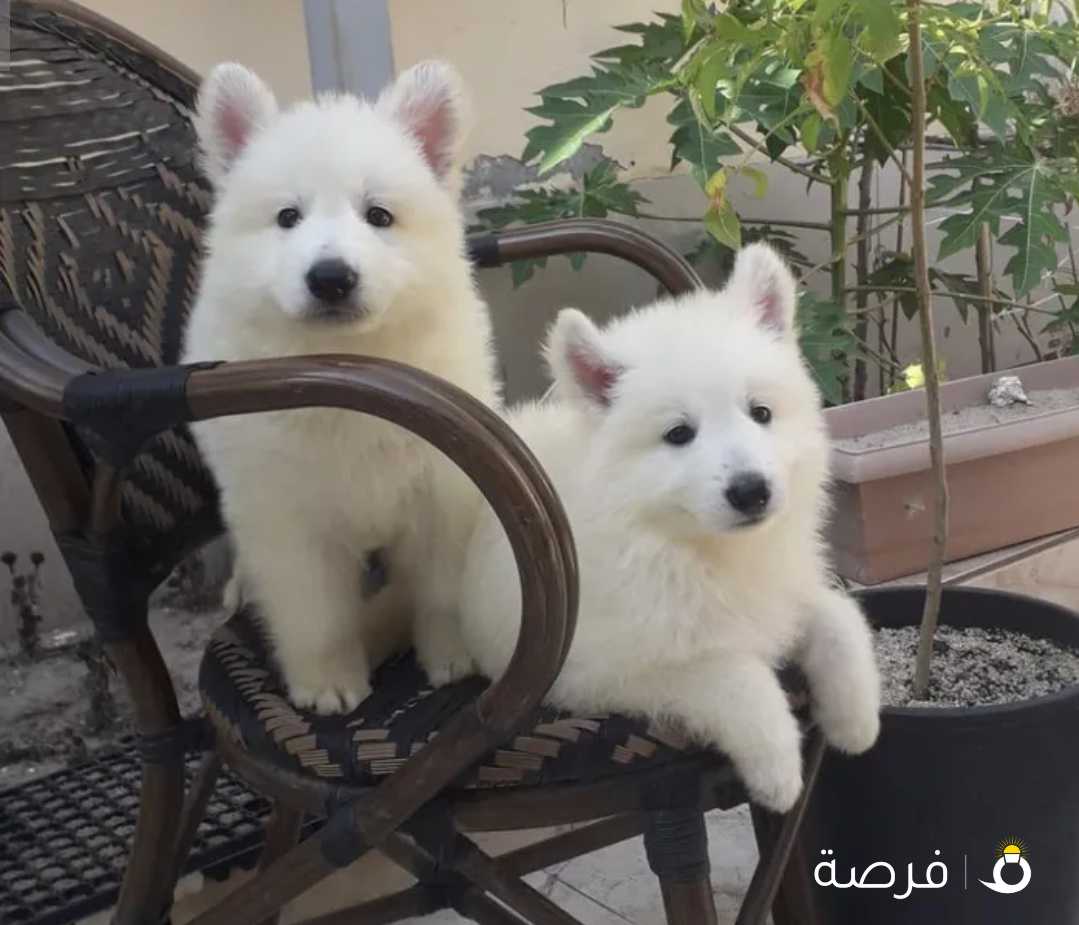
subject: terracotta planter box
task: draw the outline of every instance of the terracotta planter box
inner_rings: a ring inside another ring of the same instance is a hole
[[[1040,412],[1035,403],[1023,417],[944,434],[951,506],[948,562],[969,557],[1079,525],[1079,404]],[[833,448],[835,514],[829,531],[835,565],[842,576],[868,585],[925,570],[931,530],[931,485],[928,439],[914,437],[894,445],[867,449]],[[925,417],[924,393],[920,389],[825,410],[832,440],[844,440],[918,421]],[[1027,391],[1079,388],[1078,356],[1016,369]],[[941,387],[944,413],[985,403],[987,390],[999,373],[948,382]]]

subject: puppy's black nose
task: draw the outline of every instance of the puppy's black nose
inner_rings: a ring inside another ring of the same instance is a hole
[[[306,283],[311,294],[324,303],[334,304],[343,301],[352,293],[358,282],[358,273],[344,261],[338,258],[320,260],[312,265],[306,275]]]
[[[771,490],[768,481],[758,472],[746,472],[735,475],[725,492],[725,497],[732,508],[740,513],[750,516],[759,516],[765,512],[771,497]]]

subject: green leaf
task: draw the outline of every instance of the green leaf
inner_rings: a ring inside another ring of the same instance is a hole
[[[537,268],[546,268],[546,258],[530,258],[512,262],[510,266],[512,283],[514,289],[516,289],[532,278]]]
[[[752,180],[754,184],[754,195],[758,198],[762,198],[766,195],[768,187],[768,177],[766,173],[759,169],[748,166],[744,166],[737,169],[739,174]]]
[[[876,61],[882,63],[892,58],[899,53],[901,47],[900,40],[903,30],[899,15],[890,0],[855,0],[853,7],[855,14],[865,25],[865,31],[862,38],[861,44],[866,53]]]
[[[801,124],[800,134],[803,145],[808,153],[812,154],[816,151],[823,122],[819,114],[813,111]]]
[[[825,99],[832,107],[836,107],[846,94],[850,81],[853,64],[852,45],[843,33],[834,33],[825,37],[821,44],[821,49],[823,56],[823,92]]]
[[[859,351],[850,326],[850,319],[840,306],[803,288],[799,294],[796,319],[801,350],[827,403],[838,404],[842,401],[843,385],[849,378],[848,358]]]
[[[769,136],[769,150],[773,157],[782,152],[785,147],[796,142],[791,119],[801,110],[807,108],[801,86],[797,81],[800,71],[784,68],[775,70],[762,76],[755,76],[747,81],[735,101],[735,108],[729,119],[734,123],[753,121]]]
[[[858,77],[858,83],[870,91],[879,94],[883,94],[884,90],[882,70],[879,68],[868,68]]]
[[[714,206],[707,211],[704,220],[705,226],[709,233],[721,244],[733,249],[741,248],[741,226],[740,221],[729,199],[724,199],[722,204],[718,209]]]
[[[666,119],[675,129],[670,138],[672,149],[672,169],[683,161],[689,164],[698,183],[703,187],[709,177],[722,166],[722,158],[740,153],[741,149],[725,131],[711,129],[700,123],[687,98],[682,97]]]
[[[866,283],[870,286],[897,290],[898,303],[905,317],[909,320],[917,315],[919,304],[917,294],[912,291],[915,287],[913,259],[908,255],[900,254],[885,262],[869,275]]]
[[[864,146],[867,153],[883,165],[888,160],[891,152],[899,149],[909,139],[911,128],[911,115],[908,97],[889,81],[888,92],[880,94],[866,90],[862,94],[863,104],[888,144],[883,144],[876,131],[866,131]],[[900,85],[904,85],[901,66],[889,64],[890,73]]]
[[[944,87],[938,83],[932,83],[927,91],[927,106],[932,118],[943,126],[957,146],[966,148],[973,136],[977,126],[977,122],[967,107],[952,98]]]
[[[564,114],[555,125],[537,127],[527,132],[528,145],[522,158],[527,162],[542,152],[543,156],[538,167],[540,175],[547,173],[560,163],[575,154],[587,138],[594,134],[608,131],[611,125],[611,115],[616,107],[612,106],[597,112],[591,111],[587,106],[581,105],[576,112]]]
[[[694,87],[697,92],[701,107],[708,119],[714,122],[718,116],[717,96],[717,89],[720,79],[729,73],[731,65],[729,54],[725,48],[716,48],[700,65],[694,80]]]
[[[935,176],[930,183],[928,199],[933,204],[952,208],[969,207],[969,211],[952,214],[939,225],[942,235],[939,260],[973,246],[982,223],[988,224],[994,235],[999,235],[1002,221],[1015,221],[998,239],[1001,244],[1017,249],[1004,269],[1011,276],[1016,295],[1024,295],[1036,286],[1044,275],[1057,267],[1056,245],[1066,240],[1067,231],[1053,210],[1067,201],[1071,163],[1066,161],[1059,167],[1049,160],[1025,154],[1022,149],[1007,151],[1000,145],[983,148],[978,153],[945,160],[943,168],[955,174],[948,176]]]
[[[663,70],[652,66],[629,65],[618,68],[594,68],[590,75],[546,87],[540,91],[541,104],[526,111],[549,121],[526,132],[528,141],[522,159],[528,163],[540,155],[539,172],[544,174],[577,152],[588,137],[609,129],[612,115],[618,108],[635,108],[641,106],[648,96],[670,85],[673,78]]]
[[[681,0],[681,10],[683,29],[683,40],[687,45],[692,38],[695,31],[703,24],[707,22],[708,12],[703,0]]]
[[[844,0],[818,0],[815,11],[813,15],[813,23],[818,26],[828,23],[832,18],[842,4]]]

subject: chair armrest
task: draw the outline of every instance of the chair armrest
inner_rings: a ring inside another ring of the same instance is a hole
[[[93,369],[91,365],[68,353],[51,341],[16,303],[0,304],[0,399],[8,399],[17,406],[37,411],[50,417],[61,417],[64,389],[71,380]]]
[[[672,294],[677,295],[700,288],[703,284],[699,276],[685,258],[654,237],[631,226],[605,219],[569,219],[501,230],[495,233],[471,237],[468,242],[470,257],[475,265],[481,267],[495,267],[514,260],[584,252],[604,253],[631,262],[650,274]]]
[[[575,627],[578,585],[576,555],[568,521],[551,483],[530,451],[500,417],[466,392],[430,374],[394,362],[350,356],[305,357],[221,364],[214,366],[95,372],[49,343],[30,321],[10,311],[0,314],[0,392],[25,408],[102,432],[106,423],[122,421],[124,432],[151,435],[183,423],[248,413],[311,407],[339,407],[379,417],[403,427],[440,449],[472,479],[496,512],[511,542],[521,584],[522,616],[516,650],[504,674],[441,729],[435,740],[405,763],[366,800],[352,807],[357,826],[369,844],[379,841],[523,724],[557,678]]]

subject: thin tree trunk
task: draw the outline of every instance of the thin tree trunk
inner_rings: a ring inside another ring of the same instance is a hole
[[[849,163],[842,147],[833,157],[830,165],[831,179],[831,245],[832,259],[831,270],[832,298],[835,304],[846,314],[846,256],[847,246],[846,217],[849,174]],[[851,399],[851,379],[841,382],[841,397],[844,404]]]
[[[993,299],[993,290],[990,229],[988,224],[981,224],[975,248],[976,268],[980,294],[985,300]],[[979,341],[982,373],[990,373],[996,368],[994,334],[992,322],[993,306],[990,301],[984,301],[977,304]]]
[[[942,436],[938,368],[925,230],[925,139],[926,99],[921,37],[920,0],[907,0],[910,45],[909,60],[911,76],[913,147],[912,156],[911,209],[912,245],[922,341],[922,358],[929,428],[931,464],[934,482],[934,496],[932,500],[933,530],[927,578],[927,591],[921,626],[913,692],[915,699],[924,699],[928,689],[930,667],[942,593],[942,576],[948,529],[948,494]]]
[[[867,157],[860,173],[858,185],[859,197],[859,208],[857,216],[856,231],[858,239],[856,258],[856,274],[859,287],[867,285],[870,272],[870,256],[871,242],[866,234],[870,218],[867,210],[871,207],[874,163]],[[856,306],[858,310],[858,316],[854,329],[854,335],[858,343],[866,343],[868,338],[869,316],[866,310],[869,303],[869,293],[860,291],[856,295]],[[855,359],[852,395],[854,402],[866,399],[868,367],[864,357],[860,356]]]

